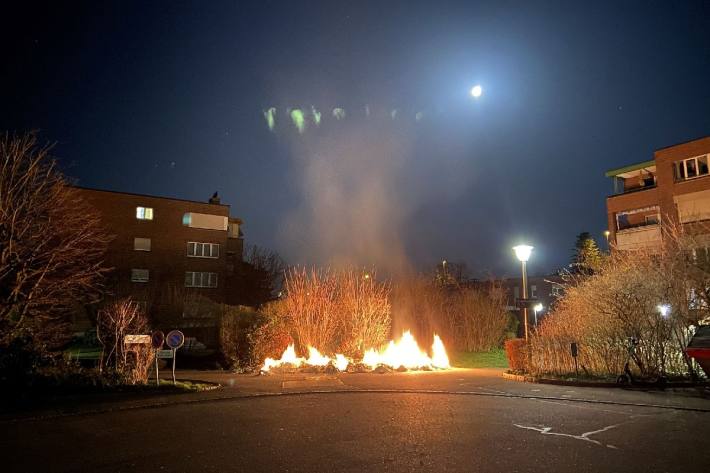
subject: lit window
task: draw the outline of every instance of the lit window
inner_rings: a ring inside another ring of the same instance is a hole
[[[149,238],[141,238],[138,237],[134,238],[134,250],[137,251],[151,251],[151,239]]]
[[[131,281],[134,282],[139,282],[144,283],[149,281],[149,270],[147,269],[132,269],[131,272]]]
[[[196,287],[217,288],[217,280],[218,276],[217,273],[209,272],[185,272],[185,287]]]
[[[136,207],[136,218],[140,220],[153,220],[153,208],[145,207]]]
[[[220,245],[215,243],[188,242],[187,251],[187,255],[191,257],[212,258],[219,258],[219,249]]]

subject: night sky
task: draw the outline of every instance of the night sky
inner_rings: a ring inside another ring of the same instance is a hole
[[[523,240],[537,247],[528,267],[534,273],[548,272],[567,263],[577,233],[588,230],[602,242],[606,223],[605,198],[612,189],[605,170],[651,159],[653,150],[710,134],[710,2],[586,2],[582,3],[357,1],[289,2],[123,2],[25,3],[22,11],[2,10],[2,65],[0,71],[0,131],[39,130],[41,140],[56,142],[54,151],[64,171],[84,186],[201,200],[217,191],[243,221],[246,242],[278,250],[289,263],[353,262],[394,271],[406,264],[422,270],[444,259],[466,262],[475,276],[517,274],[518,266],[509,247]],[[287,116],[287,107],[310,112],[312,106],[323,114],[319,127],[310,118],[301,134]],[[269,130],[263,113],[276,107],[275,129]],[[475,101],[468,92],[475,83],[484,87],[483,97]],[[338,121],[331,112],[339,106],[346,116]]]

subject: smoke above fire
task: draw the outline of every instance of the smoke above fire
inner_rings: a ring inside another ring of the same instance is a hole
[[[408,253],[408,245],[420,245],[419,233],[430,231],[428,222],[416,220],[417,211],[455,200],[470,183],[472,164],[459,158],[466,153],[463,141],[443,132],[423,135],[420,121],[427,117],[423,112],[407,120],[397,120],[398,110],[385,113],[366,108],[352,115],[337,107],[322,115],[314,106],[307,113],[290,108],[290,123],[285,123],[285,130],[275,121],[276,111],[272,108],[264,112],[264,118],[275,131],[275,138],[288,156],[290,184],[295,195],[293,206],[284,217],[276,240],[289,263],[309,266],[313,265],[339,267],[350,265],[366,268],[376,267],[382,275],[396,275],[410,272],[412,265]],[[440,260],[439,248],[431,248],[431,262]]]

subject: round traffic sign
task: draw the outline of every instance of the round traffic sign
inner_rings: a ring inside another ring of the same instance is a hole
[[[151,339],[152,347],[156,349],[158,349],[162,348],[165,338],[165,334],[161,331],[159,330],[152,333]]]
[[[177,349],[181,347],[184,343],[184,335],[181,331],[177,330],[173,330],[167,334],[165,341],[168,346],[173,349]]]

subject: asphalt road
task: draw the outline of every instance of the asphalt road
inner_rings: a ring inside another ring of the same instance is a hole
[[[114,472],[263,471],[451,471],[484,472],[545,471],[557,472],[586,471],[654,472],[659,471],[706,471],[710,461],[710,401],[669,393],[661,394],[534,385],[501,380],[495,373],[470,370],[445,373],[380,375],[263,377],[257,378],[218,374],[203,376],[220,378],[228,387],[209,396],[174,397],[160,405],[125,405],[77,415],[52,415],[1,421],[3,472],[68,471]]]

